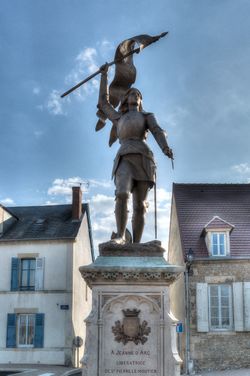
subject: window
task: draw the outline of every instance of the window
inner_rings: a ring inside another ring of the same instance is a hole
[[[20,290],[34,290],[35,288],[35,279],[36,263],[36,259],[21,259],[21,263]]]
[[[196,286],[196,306],[197,328],[197,332],[221,331],[230,330],[234,330],[237,332],[250,331],[250,282],[232,282],[232,284],[226,284],[226,276],[225,279],[225,283],[219,284],[210,284],[198,282]]]
[[[212,232],[211,235],[212,254],[214,256],[226,256],[226,234],[221,232]]]
[[[9,348],[23,347],[28,348],[42,348],[44,345],[44,319],[45,315],[42,313],[16,313],[9,313],[7,316],[7,328],[6,347]]]
[[[11,291],[24,291],[43,290],[44,280],[44,258],[38,257],[40,258],[21,258],[13,257],[11,263]]]
[[[18,317],[18,322],[17,327],[18,337],[17,341],[18,347],[33,347],[34,345],[35,322],[35,314],[19,314]]]
[[[232,329],[232,306],[231,285],[209,285],[209,323],[212,330]]]

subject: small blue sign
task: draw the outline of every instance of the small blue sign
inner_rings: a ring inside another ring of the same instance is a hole
[[[69,310],[69,305],[60,305],[60,309],[63,310]]]
[[[176,332],[179,333],[183,333],[183,324],[184,323],[181,322],[177,323],[176,328]]]

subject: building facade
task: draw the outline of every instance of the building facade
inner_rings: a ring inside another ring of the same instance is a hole
[[[0,356],[0,363],[16,363],[72,365],[77,365],[77,355],[81,358],[83,347],[77,352],[74,342],[75,337],[80,336],[84,341],[85,333],[85,325],[84,321],[89,311],[91,303],[91,295],[78,270],[81,265],[91,263],[93,259],[93,252],[88,205],[81,202],[81,191],[77,187],[73,189],[73,200],[72,205],[64,205],[44,206],[0,208]]]
[[[250,218],[250,184],[174,184],[173,191],[169,247],[169,260],[174,263],[186,264],[186,271],[184,276],[176,283],[171,292],[172,309],[175,315],[185,323],[185,329],[180,341],[182,355],[185,359],[185,367],[187,372],[215,369],[250,367]]]

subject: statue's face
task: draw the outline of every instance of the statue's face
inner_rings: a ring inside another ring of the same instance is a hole
[[[128,105],[135,105],[139,106],[141,102],[141,96],[138,90],[134,89],[133,89],[129,92],[128,97]]]

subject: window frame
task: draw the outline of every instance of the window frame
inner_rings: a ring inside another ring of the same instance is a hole
[[[35,346],[35,339],[36,321],[36,314],[30,313],[19,313],[21,314],[17,314],[16,334],[16,347],[19,348],[34,348]],[[21,344],[19,343],[20,339],[20,324],[21,318],[22,316],[26,316],[25,337],[27,343],[29,324],[29,317],[33,316],[33,343],[31,344]]]
[[[208,287],[208,315],[209,331],[212,332],[231,331],[234,329],[233,314],[233,304],[232,287],[230,284],[226,284],[222,283],[224,284],[209,284]],[[216,327],[212,325],[211,320],[212,317],[211,312],[211,287],[216,287],[214,286],[218,287],[218,311],[219,327]],[[229,319],[229,323],[228,327],[222,327],[222,299],[221,291],[222,287],[226,287],[224,286],[228,287],[229,291],[229,296],[228,294],[229,302],[228,307]]]
[[[19,291],[35,291],[36,283],[36,258],[32,257],[25,257],[20,259],[20,268],[19,287]],[[23,286],[22,284],[23,274],[24,271],[22,266],[24,261],[29,261],[29,268],[25,270],[28,272],[27,275],[27,286]],[[31,270],[34,271],[34,285],[30,285]],[[34,267],[32,270],[30,267],[30,262],[33,261],[34,261]]]

